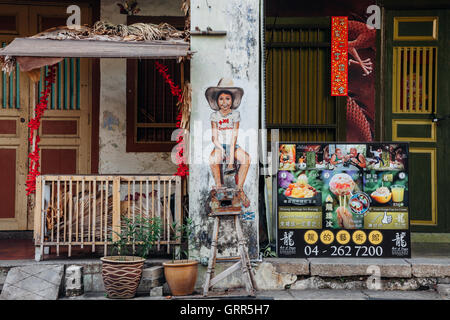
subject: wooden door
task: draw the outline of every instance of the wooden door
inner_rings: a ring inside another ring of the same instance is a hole
[[[386,82],[386,115],[385,119],[386,137],[394,141],[410,141],[410,161],[409,165],[410,205],[412,231],[427,232],[450,232],[448,193],[449,175],[450,171],[448,157],[450,117],[449,94],[449,60],[450,56],[449,43],[449,10],[417,10],[413,11],[403,10],[388,10],[386,17],[386,52],[387,62],[385,70]]]
[[[66,59],[58,64],[57,83],[53,84],[49,105],[42,119],[39,134],[41,138],[39,145],[41,150],[40,171],[44,174],[90,174],[91,102],[91,62],[87,59]],[[35,84],[24,74],[20,73],[17,69],[10,75],[2,73],[0,80],[0,166],[7,169],[0,172],[1,185],[0,190],[0,201],[4,204],[0,210],[0,230],[31,230],[33,226],[33,196],[26,198],[25,184],[28,167],[28,154],[31,150],[28,140],[29,131],[27,125],[29,121],[34,115],[34,107],[38,101],[43,81]],[[52,27],[66,25],[68,14],[66,13],[67,5],[55,5],[0,5],[0,39],[3,46],[17,37],[27,37]],[[91,8],[81,5],[81,24],[91,24]],[[45,76],[46,68],[41,69],[41,79]]]
[[[28,138],[28,129],[27,125],[29,120],[28,114],[29,82],[27,76],[19,71],[17,67],[11,74],[1,73],[0,78],[0,182],[0,230],[24,230],[27,226],[27,207],[25,185],[27,170]],[[16,37],[27,36],[28,20],[27,10],[21,6],[9,5],[0,5],[0,37],[1,47],[5,46]]]

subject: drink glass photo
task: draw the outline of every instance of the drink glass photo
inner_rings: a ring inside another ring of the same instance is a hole
[[[401,185],[394,185],[391,187],[392,193],[392,201],[398,203],[403,202],[404,198],[404,192],[405,186]]]

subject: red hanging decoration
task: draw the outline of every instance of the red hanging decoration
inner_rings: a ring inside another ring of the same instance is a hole
[[[347,96],[348,92],[348,18],[345,16],[333,16],[331,23],[331,96]]]
[[[51,86],[55,81],[55,75],[56,65],[52,65],[49,69],[45,77],[44,84],[45,82],[45,89],[41,92],[41,96],[38,103],[35,107],[35,117],[29,121],[28,127],[30,128],[30,132],[29,141],[33,148],[29,155],[29,168],[27,177],[26,186],[27,196],[35,192],[36,188],[36,178],[40,175],[39,168],[39,162],[40,158],[39,153],[40,150],[38,146],[40,139],[39,135],[37,133],[35,139],[33,139],[34,133],[35,131],[38,132],[40,126],[41,118],[47,108],[48,104],[48,97],[51,91]]]
[[[177,149],[176,157],[176,161],[178,166],[177,170],[178,171],[174,174],[183,177],[189,175],[189,168],[185,162],[184,156],[184,148],[183,133],[181,129],[177,135],[177,142],[176,151]],[[168,73],[168,67],[162,64],[155,60],[155,65],[157,70],[161,74],[165,81],[170,87],[171,93],[173,96],[177,97],[178,103],[181,105],[183,101],[182,91],[177,84],[176,86]],[[176,118],[176,127],[181,128],[181,124],[182,114],[181,109]]]

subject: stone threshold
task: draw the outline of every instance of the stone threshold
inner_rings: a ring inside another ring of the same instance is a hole
[[[327,258],[287,259],[268,258],[258,265],[256,273],[259,284],[259,289],[266,290],[276,290],[289,289],[298,290],[321,289],[347,289],[351,290],[360,289],[389,290],[436,290],[439,285],[450,285],[450,258],[413,258],[409,259],[355,258]]]
[[[272,263],[275,267],[277,272],[299,275],[307,275],[325,277],[342,277],[372,275],[375,269],[379,277],[407,278],[414,277],[450,277],[450,258],[429,258],[422,257],[409,259],[395,258],[310,258],[306,259],[296,258],[266,258],[262,262]],[[379,268],[379,274],[377,267]]]

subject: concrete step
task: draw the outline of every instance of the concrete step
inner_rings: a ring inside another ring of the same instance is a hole
[[[329,289],[340,290],[359,290],[372,289],[394,291],[432,290],[437,292],[438,286],[442,292],[447,292],[444,285],[450,285],[450,258],[375,259],[349,258],[327,258],[293,259],[267,258],[261,261],[252,262],[257,284],[259,290],[276,290],[285,291],[290,289],[301,290]],[[81,274],[84,293],[95,292],[104,292],[103,282],[101,272],[101,261],[97,259],[63,259],[57,260],[36,262],[32,260],[0,261],[0,289],[5,281],[9,270],[15,267],[36,265],[41,266],[62,265],[66,269],[71,266],[82,266]],[[165,286],[162,263],[168,259],[148,259],[146,265],[140,287],[138,291],[147,296],[152,288]],[[233,275],[218,283],[214,288],[221,289],[231,289],[243,287],[240,271],[236,271]],[[196,289],[201,289],[205,278],[206,266],[199,265]],[[216,265],[216,274],[229,267],[231,263],[224,263]],[[154,294],[162,290],[153,290]]]

